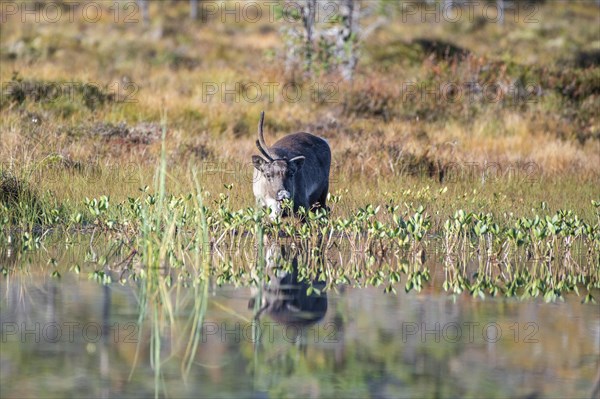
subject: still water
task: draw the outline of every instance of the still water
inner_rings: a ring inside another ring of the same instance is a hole
[[[2,327],[0,362],[0,393],[3,398],[136,397],[276,398],[281,397],[322,398],[340,397],[347,398],[590,398],[599,379],[600,339],[600,314],[598,305],[582,305],[578,296],[567,296],[566,301],[548,304],[538,300],[520,301],[513,299],[475,299],[465,295],[454,297],[432,289],[407,294],[398,286],[398,294],[384,293],[382,288],[354,288],[338,286],[336,290],[307,294],[307,285],[298,284],[293,274],[282,273],[263,288],[174,284],[167,290],[161,285],[150,295],[141,280],[102,284],[81,273],[64,273],[59,279],[30,267],[2,278],[0,312]]]

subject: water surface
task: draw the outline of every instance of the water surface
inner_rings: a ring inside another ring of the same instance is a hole
[[[230,397],[312,397],[368,397],[387,398],[410,397],[569,398],[590,397],[596,380],[600,353],[600,318],[598,305],[582,305],[578,296],[568,296],[565,302],[547,304],[537,300],[521,301],[513,299],[474,299],[467,296],[450,297],[445,293],[426,289],[419,293],[384,293],[382,288],[351,288],[342,286],[321,295],[281,284],[277,289],[208,285],[205,296],[197,287],[179,285],[169,290],[169,301],[143,292],[144,281],[100,284],[84,274],[66,273],[59,279],[38,272],[33,264],[28,270],[3,277],[1,291],[2,350],[0,356],[0,395],[7,398],[94,397]],[[272,306],[262,310],[256,325],[251,322],[263,298],[270,298]],[[198,344],[194,349],[191,325],[200,323]],[[206,306],[202,323],[195,319],[203,302]],[[194,360],[186,370],[189,357]]]

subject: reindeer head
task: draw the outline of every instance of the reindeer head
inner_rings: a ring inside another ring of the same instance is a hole
[[[256,146],[264,157],[253,155],[252,159],[255,169],[261,174],[264,179],[264,183],[261,188],[264,192],[261,193],[270,207],[276,211],[281,211],[281,202],[284,200],[293,200],[294,196],[294,176],[304,164],[305,156],[297,156],[290,159],[280,158],[270,152],[265,142],[263,132],[264,112],[262,112],[260,119],[258,131],[258,139],[256,142]]]

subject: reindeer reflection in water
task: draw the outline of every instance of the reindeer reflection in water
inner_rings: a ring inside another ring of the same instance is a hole
[[[270,318],[284,327],[293,326],[296,331],[300,331],[322,320],[327,312],[328,304],[327,296],[323,291],[326,283],[315,281],[311,282],[298,280],[298,262],[305,260],[299,250],[290,246],[282,245],[271,245],[266,252],[265,268],[271,280],[264,285],[254,297],[250,299],[248,307],[257,309],[254,320],[258,321],[263,313],[269,314]],[[260,300],[260,306],[256,306],[256,300]],[[308,291],[311,285],[313,289],[309,295]]]

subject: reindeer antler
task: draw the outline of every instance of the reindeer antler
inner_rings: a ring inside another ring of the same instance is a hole
[[[256,141],[256,145],[259,150],[268,160],[272,162],[274,159],[272,155],[270,153],[264,139],[263,129],[264,117],[264,111],[262,111],[260,117],[258,128],[258,140]]]

